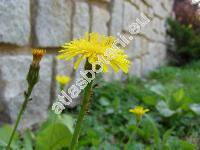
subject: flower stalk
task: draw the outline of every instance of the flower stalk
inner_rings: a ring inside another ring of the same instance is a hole
[[[115,37],[109,36],[109,37],[92,32],[93,33],[86,33],[84,37],[79,39],[76,39],[68,43],[65,43],[62,47],[62,49],[58,52],[60,53],[57,58],[69,61],[67,60],[72,60],[74,57],[77,58],[75,63],[74,64],[74,69],[77,69],[81,62],[86,59],[85,70],[88,71],[92,71],[93,73],[108,72],[108,66],[111,66],[115,72],[117,72],[121,69],[124,73],[128,73],[130,62],[127,58],[128,56],[123,52],[125,51],[116,45],[117,41]],[[82,103],[81,110],[79,114],[75,128],[75,129],[71,142],[70,150],[74,150],[78,141],[79,135],[81,130],[81,126],[85,115],[87,114],[89,105],[90,105],[90,94],[92,87],[92,81],[89,82],[86,87],[84,91],[84,95]],[[91,78],[93,80],[94,79],[92,73],[91,74],[87,76],[87,78]]]
[[[70,146],[70,150],[74,150],[75,149],[78,142],[78,140],[81,130],[81,126],[83,122],[84,118],[85,115],[87,114],[90,102],[91,95],[92,85],[92,80],[86,87],[84,90],[83,99],[83,100],[80,113],[79,113],[77,121],[74,132]],[[85,70],[89,70],[89,69],[91,70],[92,69],[92,65],[87,61],[86,60],[85,69]]]
[[[12,132],[8,143],[6,149],[6,150],[10,150],[11,144],[14,136],[19,124],[21,118],[27,106],[29,99],[30,101],[30,96],[34,87],[38,81],[39,79],[39,74],[40,66],[39,64],[45,52],[44,50],[33,49],[32,53],[33,55],[33,60],[30,66],[28,74],[26,79],[28,84],[28,88],[27,91],[24,92],[24,100],[22,104],[18,115]]]

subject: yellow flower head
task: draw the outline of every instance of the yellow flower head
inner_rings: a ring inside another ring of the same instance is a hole
[[[46,52],[46,50],[40,49],[32,49],[33,61],[32,65],[33,64],[35,66],[39,66],[39,64],[42,58]]]
[[[69,76],[65,76],[57,75],[56,78],[57,82],[62,85],[64,85],[68,84],[69,80],[70,82],[70,77]]]
[[[129,110],[129,112],[133,113],[139,118],[141,118],[145,113],[149,111],[149,109],[145,109],[141,106],[137,106],[134,108]]]
[[[116,48],[116,46],[114,47],[115,42],[115,38],[110,36],[108,37],[101,35],[97,33],[86,33],[84,38],[71,41],[70,43],[67,43],[62,46],[62,50],[58,51],[61,53],[58,56],[59,59],[71,60],[74,57],[78,57],[78,58],[74,65],[74,68],[77,69],[82,60],[87,59],[91,65],[98,61],[102,63],[103,72],[107,72],[108,70],[108,65],[109,65],[113,68],[115,72],[118,72],[121,68],[126,74],[128,71],[129,66],[131,61],[127,60],[127,55],[125,55],[123,50]],[[112,53],[112,58],[108,57],[107,53]]]

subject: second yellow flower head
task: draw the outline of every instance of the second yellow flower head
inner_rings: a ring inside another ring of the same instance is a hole
[[[141,118],[145,113],[149,111],[149,109],[145,109],[141,106],[137,106],[134,108],[129,110],[129,112],[134,113],[137,117]]]
[[[57,75],[56,78],[56,80],[59,84],[64,85],[68,84],[70,80],[70,77],[69,76],[65,76]]]

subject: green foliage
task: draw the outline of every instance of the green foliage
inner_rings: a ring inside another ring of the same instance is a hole
[[[193,100],[192,101],[196,103],[200,103],[200,98],[199,100],[200,94],[199,90],[200,88],[200,80],[199,76],[200,72],[200,61],[198,61],[198,62],[190,64],[186,66],[181,68],[171,67],[164,67],[157,70],[151,73],[149,79],[158,83],[162,84],[167,90],[173,89],[174,92],[174,90],[183,89],[185,92],[186,97],[188,97]]]
[[[39,130],[35,133],[28,130],[20,137],[19,133],[17,132],[15,136],[11,146],[12,150],[34,150],[32,149],[39,150],[60,150],[63,148],[67,148],[69,145],[71,141],[73,130],[73,120],[71,116],[67,115],[63,115],[59,116],[54,114],[50,114],[49,117],[46,122],[44,122]],[[1,128],[0,129],[0,150],[4,150],[5,149],[8,142],[9,137],[11,133],[12,129],[10,126],[6,125]]]
[[[32,132],[28,130],[29,131],[26,131],[24,135],[23,148],[24,146],[23,150],[33,150],[33,136],[35,136],[31,133]]]
[[[79,145],[79,149],[112,149],[123,149],[125,146],[127,150],[142,149],[148,149],[152,150],[157,149],[169,150],[180,149],[180,150],[189,149],[195,150],[198,142],[192,143],[182,140],[194,135],[200,135],[198,128],[199,123],[200,123],[198,114],[200,101],[199,100],[200,94],[198,89],[200,81],[199,74],[200,71],[199,62],[197,62],[182,68],[170,67],[166,67],[159,69],[151,74],[148,79],[149,80],[130,79],[124,83],[117,82],[107,83],[101,82],[95,90],[90,113],[84,124],[84,131],[81,137]],[[144,117],[137,130],[135,116],[128,112],[128,110],[136,105],[142,105],[150,109],[150,114]],[[157,108],[160,101],[164,103],[164,108]],[[173,114],[166,116],[166,112],[161,111],[173,111]]]
[[[177,65],[183,65],[194,60],[198,60],[200,57],[200,48],[199,50],[200,44],[200,34],[199,34],[193,30],[191,26],[182,25],[177,21],[174,20],[170,18],[171,19],[168,19],[169,28],[168,31],[169,36],[175,40],[175,50],[170,51],[172,55],[174,58],[173,63],[175,63]]]
[[[6,147],[10,136],[12,132],[12,127],[8,125],[4,125],[4,126],[0,128],[0,148],[3,149]],[[14,136],[13,141],[11,145],[11,148],[14,150],[18,150],[20,147],[19,135],[17,132]]]
[[[200,101],[199,99],[200,95],[199,91],[200,87],[200,62],[193,62],[193,63],[181,68],[171,67],[164,67],[152,72],[148,78],[144,80],[134,78],[130,78],[122,83],[118,81],[115,81],[110,83],[101,81],[96,83],[96,87],[91,102],[91,108],[84,120],[82,127],[83,132],[81,133],[78,145],[78,150],[100,150],[98,149],[107,150],[185,150],[196,150],[199,146],[199,142],[200,131],[199,127],[200,121]],[[12,144],[12,148],[18,150],[67,150],[72,137],[74,120],[72,117],[76,118],[77,112],[79,112],[80,107],[79,107],[67,112],[68,115],[64,114],[60,116],[51,113],[46,121],[35,132],[27,131],[21,135],[17,133]],[[137,105],[140,105],[151,110],[144,116],[139,124],[137,120],[133,114],[129,112],[129,109]],[[4,150],[11,130],[10,126],[5,126],[0,129],[0,149]]]
[[[62,116],[58,116],[54,114],[53,113],[47,122],[43,124],[43,126],[39,133],[37,134],[36,143],[36,150],[52,150],[50,149],[56,150],[60,150],[61,148],[68,147],[71,141],[72,135],[72,128],[73,122],[71,117],[69,116],[64,115]]]

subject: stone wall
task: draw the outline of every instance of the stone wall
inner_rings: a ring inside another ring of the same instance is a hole
[[[23,93],[27,85],[25,80],[29,65],[31,61],[31,47],[47,48],[47,54],[41,64],[41,76],[40,81],[35,88],[32,95],[33,100],[29,104],[23,119],[23,127],[32,125],[43,119],[47,116],[47,110],[56,97],[57,86],[55,82],[55,74],[65,74],[76,78],[77,74],[72,69],[72,62],[65,62],[56,60],[55,58],[57,51],[62,44],[72,39],[83,36],[86,31],[94,31],[102,34],[115,36],[119,33],[123,33],[125,36],[129,36],[128,26],[135,21],[139,17],[141,12],[150,18],[151,22],[146,26],[142,30],[127,47],[126,51],[130,57],[132,64],[130,70],[130,75],[142,76],[164,63],[166,59],[166,18],[171,15],[172,5],[172,0],[88,0],[1,0],[0,3],[0,122],[4,121],[11,122],[15,120],[21,103],[23,99]],[[122,78],[122,72],[114,75],[112,72],[105,76],[106,79]]]

